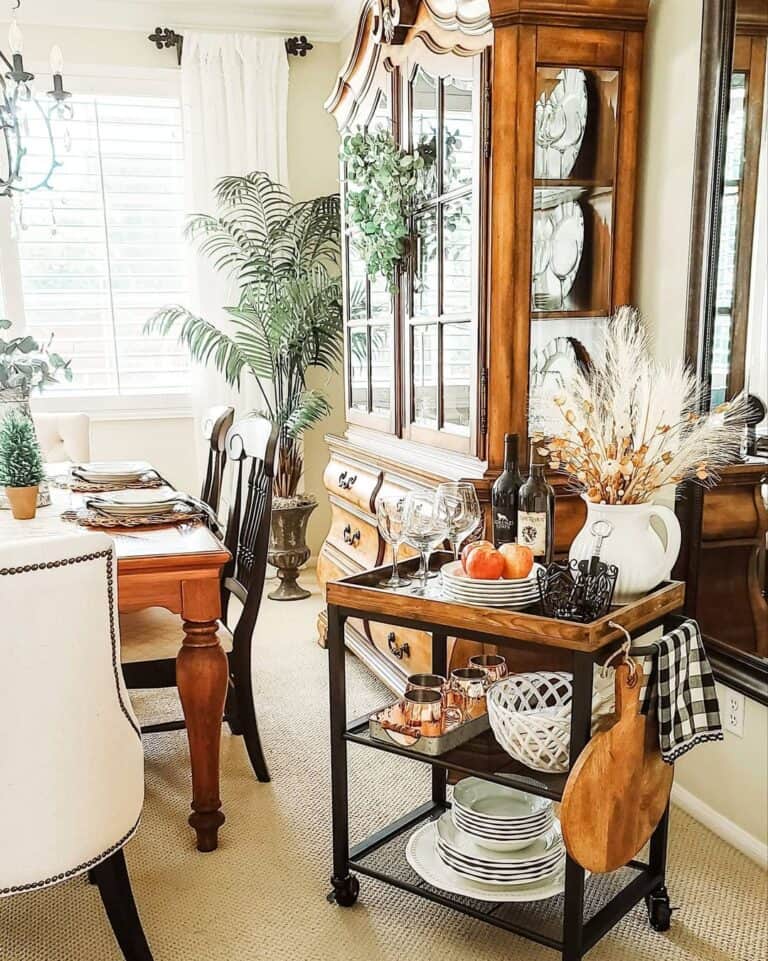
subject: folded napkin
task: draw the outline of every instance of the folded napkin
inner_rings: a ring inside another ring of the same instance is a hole
[[[647,714],[655,709],[658,719],[660,747],[663,760],[670,764],[700,743],[723,739],[718,700],[712,670],[704,648],[698,623],[689,619],[657,642],[658,653],[646,661],[645,670],[647,677],[644,696],[643,713]]]

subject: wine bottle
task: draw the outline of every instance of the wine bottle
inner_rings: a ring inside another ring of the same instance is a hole
[[[505,450],[504,471],[498,478],[492,488],[492,510],[494,543],[498,547],[506,543],[514,543],[517,538],[518,493],[523,483],[518,467],[518,435],[506,434],[505,439]]]
[[[543,463],[535,463],[532,454],[529,476],[520,489],[517,518],[517,542],[530,548],[534,555],[534,560],[539,563],[548,564],[552,561],[554,542],[554,490],[546,481],[544,472],[545,468]]]

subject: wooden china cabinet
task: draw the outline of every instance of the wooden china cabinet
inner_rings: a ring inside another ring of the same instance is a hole
[[[490,489],[502,466],[505,432],[518,433],[525,452],[530,431],[547,426],[542,398],[593,349],[605,320],[630,294],[641,61],[648,0],[399,0],[368,0],[361,13],[352,51],[327,104],[342,132],[387,127],[401,146],[431,158],[423,173],[410,225],[409,250],[391,293],[384,278],[369,281],[350,229],[345,224],[345,382],[348,427],[344,435],[327,438],[332,455],[324,477],[334,517],[317,566],[322,583],[387,561],[390,552],[375,528],[376,499],[449,480],[471,480],[487,508]],[[347,644],[392,690],[401,691],[405,675],[430,668],[431,648],[426,634],[354,621],[347,628]],[[557,483],[556,549],[564,553],[584,520],[583,504]]]

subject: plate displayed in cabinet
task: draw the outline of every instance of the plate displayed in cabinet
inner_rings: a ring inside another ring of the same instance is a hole
[[[559,73],[557,82],[548,96],[543,92],[535,105],[535,152],[534,177],[544,179],[564,179],[571,175],[582,146],[587,125],[588,103],[586,76],[583,70],[576,68],[565,68]]]

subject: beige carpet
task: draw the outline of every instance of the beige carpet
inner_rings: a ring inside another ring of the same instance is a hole
[[[227,817],[218,853],[197,854],[184,818],[189,798],[187,753],[183,732],[147,739],[147,800],[142,828],[126,850],[135,892],[156,961],[512,961],[548,961],[556,953],[363,877],[361,901],[350,911],[326,903],[330,870],[329,767],[328,763],[326,654],[315,645],[314,623],[321,602],[317,592],[309,601],[287,605],[267,604],[260,626],[260,665],[257,686],[264,740],[274,779],[271,785],[259,785],[252,777],[240,740],[224,736],[222,793]],[[679,907],[667,936],[650,931],[643,906],[639,907],[587,956],[593,961],[764,961],[768,952],[765,875],[752,863],[681,812],[673,812],[668,880],[673,902]],[[0,961],[120,961],[95,889],[81,878],[56,889],[0,901]],[[353,827],[356,838],[372,823],[382,824],[428,797],[428,768],[377,752],[353,747],[351,761]],[[358,714],[386,699],[382,687],[355,661],[350,660],[350,707]],[[172,695],[142,694],[135,700],[143,718],[165,716],[176,709]]]

